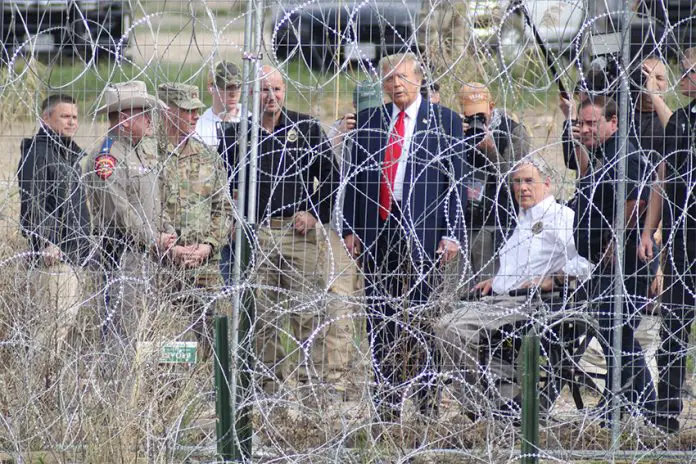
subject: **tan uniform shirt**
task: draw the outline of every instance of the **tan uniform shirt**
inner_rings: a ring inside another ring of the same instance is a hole
[[[166,212],[163,208],[160,195],[159,176],[161,168],[158,161],[157,143],[154,138],[144,138],[134,147],[129,140],[121,137],[107,137],[102,144],[101,149],[91,159],[88,184],[93,215],[96,227],[100,233],[139,248],[148,248],[154,244],[161,232],[173,233],[174,229]]]
[[[228,242],[231,222],[231,203],[228,191],[227,172],[220,156],[198,140],[192,137],[177,146],[168,145],[165,155],[162,186],[162,196],[166,210],[179,237],[178,244],[184,245],[199,244],[210,244],[214,249],[209,261],[218,261],[220,247]]]

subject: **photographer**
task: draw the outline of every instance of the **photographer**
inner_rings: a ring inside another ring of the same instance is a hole
[[[575,219],[575,236],[578,253],[594,264],[592,281],[585,289],[595,308],[599,327],[599,339],[602,343],[608,370],[606,380],[613,377],[613,339],[616,333],[614,285],[616,272],[621,272],[623,283],[620,372],[622,388],[620,392],[612,391],[610,380],[605,383],[604,406],[611,404],[611,395],[619,394],[625,406],[638,409],[647,420],[655,420],[654,413],[649,409],[654,405],[655,393],[650,373],[646,366],[641,345],[635,337],[648,297],[650,282],[650,268],[637,260],[635,253],[624,253],[622,264],[616,261],[616,235],[621,230],[625,233],[623,244],[626,250],[635,249],[642,224],[650,183],[649,170],[640,150],[636,149],[631,138],[625,141],[618,137],[617,104],[612,98],[596,96],[581,104],[577,113],[580,130],[576,142],[586,150],[590,163],[576,184]],[[617,229],[615,223],[618,191],[615,187],[620,182],[625,183],[623,228]],[[625,175],[620,178],[617,165],[625,148]]]
[[[651,56],[644,60],[632,74],[631,83],[631,100],[635,105],[633,123],[629,130],[629,134],[634,137],[640,149],[646,152],[651,152],[653,161],[662,157],[654,155],[664,155],[664,129],[673,113],[664,100],[664,95],[667,91],[669,86],[666,65],[659,57]]]
[[[580,140],[580,125],[573,118],[576,113],[576,99],[581,105],[590,99],[602,96],[613,96],[613,92],[609,87],[609,77],[603,70],[591,69],[586,75],[582,76],[575,86],[572,100],[560,95],[559,100],[559,108],[564,116],[563,137],[563,152],[565,165],[569,169],[577,171],[577,176],[581,178],[586,172],[590,163],[587,150],[580,144],[574,141]]]
[[[505,179],[510,169],[515,162],[528,155],[531,149],[530,137],[525,127],[518,123],[496,108],[488,88],[481,83],[465,83],[457,94],[463,119],[464,138],[469,150],[469,159],[473,168],[467,187],[468,201],[468,213],[471,242],[471,257],[472,271],[482,279],[492,277],[495,273],[495,252],[499,245],[514,227],[511,223],[511,213],[515,208],[513,198],[505,182],[499,180]]]

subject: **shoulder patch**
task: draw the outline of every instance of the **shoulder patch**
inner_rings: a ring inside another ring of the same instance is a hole
[[[113,139],[110,137],[106,137],[103,142],[102,146],[99,153],[102,154],[108,154],[111,152],[111,148],[113,144]]]
[[[101,154],[95,158],[95,166],[94,166],[96,175],[103,180],[108,179],[113,173],[114,169],[116,165],[116,159],[112,155],[108,154]]]

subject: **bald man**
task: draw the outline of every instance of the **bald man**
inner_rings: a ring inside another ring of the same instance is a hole
[[[317,121],[309,116],[285,108],[286,85],[283,77],[277,69],[265,65],[261,71],[261,98],[258,158],[257,190],[248,194],[257,197],[257,231],[254,269],[257,316],[254,330],[257,353],[265,366],[258,369],[263,375],[261,381],[265,391],[270,394],[287,381],[302,384],[320,381],[335,381],[345,377],[347,346],[332,335],[342,323],[348,329],[352,324],[348,318],[338,318],[346,305],[330,296],[330,283],[326,282],[320,250],[326,240],[337,176],[332,149]],[[219,148],[231,166],[233,189],[240,168],[238,150],[239,125],[234,124],[227,128]],[[289,330],[293,347],[289,347],[280,337]],[[329,332],[325,343],[316,331],[320,328]],[[300,366],[290,366],[290,355],[296,363],[298,353]]]

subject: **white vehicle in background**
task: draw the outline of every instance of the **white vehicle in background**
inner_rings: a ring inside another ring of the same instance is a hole
[[[586,2],[582,0],[523,0],[519,2],[508,3],[508,7],[501,18],[499,26],[490,43],[497,47],[500,54],[505,63],[511,63],[519,59],[528,49],[536,47],[536,42],[532,29],[528,24],[522,9],[525,8],[539,35],[548,50],[556,56],[576,57],[584,45],[586,34],[590,32],[588,28],[584,27],[587,16]]]
[[[479,36],[487,38],[487,44],[497,49],[505,64],[512,63],[531,49],[538,49],[532,30],[521,11],[523,4],[547,49],[556,57],[563,56],[586,63],[590,57],[616,48],[616,37],[621,31],[626,14],[624,0],[514,0],[505,2],[501,15],[494,28],[479,32]],[[696,3],[691,0],[633,0],[630,5],[630,29],[631,57],[645,56],[650,53],[661,54],[671,59],[675,58],[680,44],[693,43],[692,36],[694,28],[691,22]],[[481,22],[473,16],[472,25]],[[605,37],[614,43],[604,43]]]

